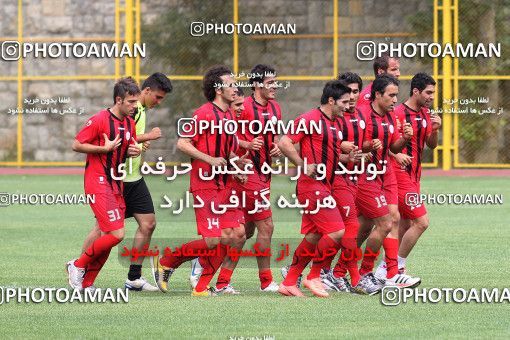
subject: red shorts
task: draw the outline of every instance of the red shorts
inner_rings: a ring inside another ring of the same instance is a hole
[[[336,202],[337,207],[340,211],[343,222],[345,224],[346,228],[350,225],[358,223],[358,211],[356,205],[357,186],[350,181],[346,180],[342,178],[336,178],[333,187],[332,191],[332,195]]]
[[[398,185],[396,176],[394,171],[390,165],[387,169],[387,171],[383,176],[383,181],[384,193],[386,200],[387,204],[392,204],[397,205],[398,203]]]
[[[415,204],[419,198],[420,192],[420,183],[413,182],[407,178],[403,177],[398,177],[398,201],[399,211],[403,219],[416,219],[423,216],[427,214],[427,212],[424,203],[418,202],[420,204]]]
[[[389,214],[388,204],[386,199],[385,192],[382,180],[380,178],[376,178],[373,180],[367,180],[366,173],[360,176],[358,183],[358,190],[356,198],[356,203],[359,213],[369,219],[372,219],[384,216]]]
[[[126,208],[123,196],[122,194],[115,194],[111,192],[107,193],[98,193],[94,194],[95,198],[95,202],[89,204],[97,220],[99,228],[102,232],[108,232],[120,229],[124,227],[125,212]]]
[[[229,208],[223,213],[216,211],[220,208],[219,204],[229,204],[229,199],[232,194],[232,188],[216,190],[214,189],[198,190],[193,192],[195,205],[201,203],[197,198],[198,195],[204,204],[204,206],[200,208],[194,208],[197,226],[197,233],[204,237],[221,237],[221,229],[234,228],[238,227],[245,222],[242,213],[239,209]],[[215,212],[212,209],[212,204],[214,204]]]
[[[301,234],[306,234],[310,233],[327,234],[344,229],[344,225],[340,211],[337,207],[333,208],[321,208],[316,214],[305,213],[307,212],[314,211],[317,207],[317,200],[321,200],[326,197],[331,196],[331,192],[321,191],[317,192],[315,191],[309,191],[311,192],[298,193],[297,197],[300,204],[304,204],[307,199],[309,200],[309,204],[302,216]]]
[[[269,191],[269,185],[261,186],[255,190],[247,189],[237,182],[233,182],[232,186],[236,192],[236,193],[239,198],[239,202],[242,204],[244,195],[244,205],[240,208],[244,215],[244,219],[246,223],[250,222],[261,221],[273,215],[271,208],[271,206],[267,207],[259,207],[255,208],[255,201],[262,203],[266,201],[262,198],[262,194],[269,202],[271,195]]]

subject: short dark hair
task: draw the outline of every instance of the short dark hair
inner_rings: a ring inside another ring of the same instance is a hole
[[[170,93],[173,89],[173,87],[170,80],[167,76],[162,73],[158,72],[151,74],[142,84],[142,89],[144,89],[148,87],[152,90],[161,90],[165,92],[166,93]]]
[[[276,77],[276,72],[274,68],[271,66],[263,64],[258,64],[254,66],[250,72],[253,76],[253,74],[257,74],[260,76],[250,77],[248,81],[252,86],[253,89],[254,87],[253,85],[255,81],[256,82],[262,83],[266,77],[266,75],[272,74]]]
[[[421,92],[429,85],[436,85],[436,81],[429,75],[425,73],[419,72],[421,73],[418,73],[414,76],[413,77],[411,81],[410,92],[410,96],[414,95],[413,94],[413,89],[416,88]]]
[[[335,101],[337,100],[342,96],[347,93],[351,93],[352,90],[343,83],[342,81],[338,80],[334,80],[326,83],[324,87],[321,99],[321,104],[325,104],[328,103],[329,98],[332,97]]]
[[[243,91],[242,87],[237,87],[237,91],[236,92],[238,96],[244,96],[244,89]]]
[[[203,93],[207,100],[211,102],[215,99],[216,95],[216,91],[217,87],[216,84],[222,84],[221,76],[228,75],[232,74],[231,70],[227,67],[223,65],[217,65],[210,68],[205,74],[203,80]]]
[[[127,78],[122,78],[117,81],[114,87],[113,96],[114,105],[116,102],[116,98],[119,97],[123,100],[128,94],[131,95],[135,95],[140,94],[140,90],[135,80],[131,77],[125,77]]]
[[[385,70],[383,71],[386,72],[389,66],[389,58],[398,60],[400,58],[396,57],[392,57],[387,53],[382,53],[381,56],[374,59],[373,66],[373,67],[374,74],[377,78],[378,72],[379,69]]]
[[[384,93],[387,86],[391,84],[398,86],[399,86],[399,81],[394,77],[390,75],[386,74],[381,74],[376,77],[372,84],[371,93],[371,101],[375,100],[375,93],[378,92],[382,94]]]
[[[338,78],[336,79],[341,80],[346,84],[348,85],[350,84],[357,83],[359,87],[360,92],[361,91],[363,83],[361,78],[357,73],[349,72],[344,72],[346,73],[339,74]]]

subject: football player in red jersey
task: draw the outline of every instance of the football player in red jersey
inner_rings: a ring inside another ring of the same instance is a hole
[[[412,79],[409,99],[395,108],[396,118],[402,123],[412,124],[413,132],[413,137],[401,152],[391,157],[391,164],[396,175],[398,186],[398,207],[401,218],[398,236],[399,240],[398,263],[398,272],[405,273],[406,259],[421,235],[428,228],[429,220],[424,204],[415,201],[407,202],[419,197],[420,191],[421,167],[423,152],[425,145],[432,149],[438,146],[438,132],[441,126],[441,118],[436,114],[431,115],[429,109],[433,102],[436,82],[431,76],[424,73],[418,73]],[[383,260],[376,272],[376,276],[386,276],[386,264]]]
[[[399,59],[395,57],[391,57],[386,52],[380,56],[374,59],[373,66],[374,76],[376,77],[381,74],[388,74],[398,79],[400,75],[400,63]],[[373,82],[370,82],[361,92],[358,100],[356,106],[364,111],[369,109],[370,104],[372,100],[371,93],[372,86]]]
[[[114,105],[110,108],[101,111],[93,116],[77,134],[72,147],[74,151],[87,154],[84,179],[85,194],[94,194],[95,200],[91,205],[98,227],[101,231],[101,236],[95,240],[78,259],[69,261],[66,266],[70,287],[77,289],[86,289],[93,286],[94,281],[107,259],[113,247],[122,241],[124,237],[124,221],[125,205],[123,195],[123,183],[118,172],[119,165],[125,162],[127,157],[137,157],[142,150],[136,145],[136,136],[135,123],[131,116],[136,108],[140,91],[135,81],[130,77],[119,80],[115,85],[113,93]],[[83,280],[87,273],[87,281]]]
[[[307,165],[297,180],[296,191],[300,204],[307,204],[302,217],[301,233],[306,235],[294,252],[292,263],[284,281],[280,285],[278,292],[287,296],[304,296],[296,285],[299,277],[308,263],[313,259],[312,269],[303,283],[314,295],[321,297],[330,296],[325,290],[320,278],[321,269],[329,267],[341,244],[341,240],[344,234],[344,226],[340,212],[337,206],[320,206],[319,202],[327,199],[335,202],[331,192],[335,178],[335,172],[339,162],[347,163],[356,161],[356,157],[360,153],[352,151],[349,155],[341,154],[342,130],[338,117],[349,105],[351,89],[340,81],[336,80],[327,83],[324,87],[320,106],[297,117],[294,121],[295,125],[304,123],[309,128],[312,122],[318,123],[321,128],[321,132],[309,130],[291,133],[281,138],[279,146],[285,156],[297,166],[303,168],[305,161]],[[293,146],[298,142],[300,146],[300,152]],[[323,170],[318,171],[319,167]]]
[[[337,291],[352,292],[352,286],[356,286],[359,280],[358,258],[356,241],[359,227],[358,214],[358,210],[356,206],[356,197],[358,189],[357,178],[346,173],[335,177],[332,193],[340,210],[345,227],[345,233],[342,239],[341,255],[334,269],[324,268],[324,272],[321,275],[322,282],[331,290]],[[362,150],[362,146],[364,138],[366,123],[359,109],[355,107],[359,97],[362,86],[362,80],[358,74],[350,72],[346,72],[338,76],[338,79],[344,82],[351,90],[351,94],[348,108],[339,118],[342,124],[343,141],[341,145],[343,153],[348,153],[356,149]],[[349,272],[351,283],[345,279],[346,272]]]
[[[398,80],[392,76],[383,74],[377,77],[373,82],[371,95],[373,99],[369,110],[362,111],[367,124],[365,134],[364,151],[370,151],[372,156],[369,162],[376,166],[377,173],[368,170],[360,176],[358,184],[357,206],[364,219],[372,220],[368,223],[362,223],[358,233],[358,245],[362,244],[368,234],[368,239],[360,270],[361,279],[355,288],[358,292],[368,294],[376,293],[382,289],[382,284],[377,280],[372,272],[375,260],[384,241],[386,261],[391,264],[391,274],[386,281],[395,285],[415,286],[420,283],[420,278],[412,278],[398,272],[397,264],[398,244],[398,239],[386,238],[394,226],[398,227],[399,216],[397,207],[398,195],[396,180],[389,163],[389,151],[400,152],[405,145],[412,137],[413,130],[409,124],[404,124],[401,138],[397,126],[397,121],[392,111],[397,101],[398,89]],[[370,226],[375,222],[375,228]]]
[[[246,206],[242,207],[245,223],[246,239],[251,238],[257,229],[257,237],[256,242],[261,249],[267,249],[271,247],[271,241],[274,228],[271,207],[255,209],[257,200],[262,201],[264,195],[269,201],[270,195],[271,174],[264,174],[261,169],[265,166],[272,166],[272,157],[280,157],[281,153],[277,145],[277,136],[270,132],[261,134],[256,134],[248,128],[244,131],[238,127],[238,135],[240,148],[237,155],[244,155],[248,150],[249,158],[253,164],[254,173],[247,176],[246,182],[232,181],[233,188],[239,196],[246,195]],[[245,97],[243,104],[243,110],[235,114],[236,121],[250,122],[257,121],[263,127],[281,120],[281,109],[275,99],[276,91],[276,72],[270,65],[258,64],[250,72],[249,80],[253,90],[252,95]],[[264,292],[277,292],[278,284],[274,281],[270,267],[270,257],[256,257],[259,270],[260,290]],[[216,292],[236,294],[236,292],[230,284],[232,274],[239,259],[235,261],[228,256],[220,270],[216,287]],[[199,262],[193,261],[192,272],[190,280],[193,284],[201,273],[201,266]]]
[[[233,271],[238,263],[227,254],[222,264],[221,268],[214,291],[217,294],[225,294],[236,295],[241,294],[230,283],[230,279]],[[241,206],[238,210],[238,215],[240,227],[233,229],[232,240],[231,239],[230,249],[236,249],[237,251],[241,251],[245,243],[246,239],[244,213]],[[231,108],[234,119],[238,118],[244,110],[244,103],[245,97],[242,87],[238,87],[234,101],[231,104]],[[191,260],[192,267],[191,269],[190,280],[191,286],[195,288],[202,273],[203,267],[198,258]],[[247,175],[231,175],[227,180],[227,187],[231,190],[233,189],[235,181],[245,182],[247,179]]]
[[[220,205],[228,203],[232,193],[227,186],[227,176],[213,172],[213,167],[224,166],[228,165],[228,159],[234,157],[238,147],[237,137],[213,127],[225,126],[226,122],[233,119],[230,107],[236,96],[237,89],[231,72],[226,66],[215,66],[208,70],[204,76],[203,85],[204,94],[208,102],[195,111],[194,118],[197,130],[193,136],[181,136],[178,141],[177,147],[184,153],[192,158],[192,168],[190,176],[190,190],[195,198],[195,203],[202,207],[195,207],[195,213],[198,233],[203,239],[191,241],[183,245],[178,252],[152,258],[153,275],[161,291],[166,292],[168,288],[168,280],[172,273],[183,263],[202,255],[201,262],[204,268],[201,276],[192,292],[192,296],[210,296],[211,292],[207,289],[209,283],[224,259],[233,234],[233,228],[240,227],[237,209],[229,209],[223,214],[217,210]],[[246,165],[246,160],[242,157],[237,161],[240,166]],[[206,250],[214,250],[210,254]],[[210,174],[214,175],[209,179]]]

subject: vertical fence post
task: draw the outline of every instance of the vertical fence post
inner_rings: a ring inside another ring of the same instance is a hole
[[[17,119],[17,166],[20,167],[23,165],[23,113],[19,112]],[[17,108],[21,111],[23,107],[23,58],[19,58],[17,66]],[[23,42],[23,5],[22,0],[18,0],[18,41],[21,45]]]
[[[134,42],[134,25],[133,4],[133,0],[125,0],[125,43],[132,47]],[[125,76],[134,76],[134,62],[133,58],[127,57],[125,59]]]
[[[451,104],[447,104],[443,103],[443,122],[442,126],[443,132],[443,170],[451,170],[452,135],[452,123]],[[452,99],[452,58],[447,55],[442,58],[443,76],[442,86],[443,88],[443,101]],[[452,44],[452,29],[451,0],[443,0],[442,13],[443,35],[442,40],[443,44]]]

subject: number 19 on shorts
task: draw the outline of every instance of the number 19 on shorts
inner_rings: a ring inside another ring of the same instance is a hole
[[[382,195],[378,197],[375,197],[375,199],[377,203],[377,208],[381,208],[383,206],[387,206],[387,203],[384,195]]]

